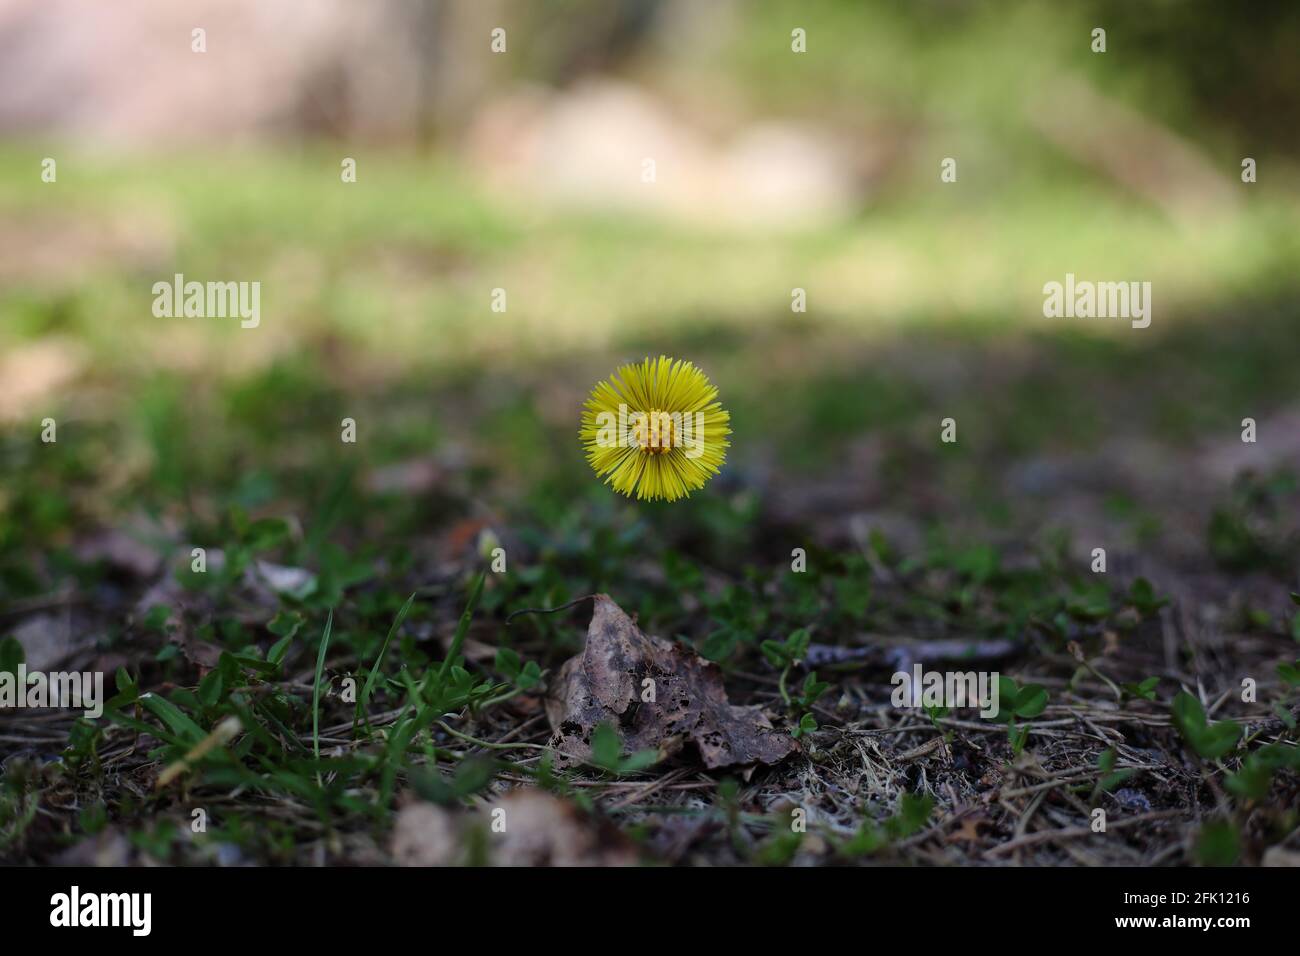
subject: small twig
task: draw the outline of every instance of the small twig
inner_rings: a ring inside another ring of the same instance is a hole
[[[608,807],[608,812],[617,812],[641,801],[651,794],[678,780],[691,772],[690,768],[681,768],[645,785],[640,787],[624,798]]]
[[[508,627],[513,619],[518,616],[525,614],[549,614],[558,612],[569,609],[582,602],[587,600],[591,600],[599,595],[593,594],[588,594],[573,600],[565,604],[552,608],[528,608],[516,610],[507,616],[505,622]]]
[[[1069,839],[1093,835],[1094,831],[1089,827],[1072,827],[1041,831],[1019,837],[993,847],[983,855],[988,858],[1004,855],[1022,847],[1050,842],[1056,839]],[[1187,813],[1182,809],[1173,809],[1153,812],[1114,821],[1108,824],[1108,831],[1160,819],[1165,819]]]
[[[547,745],[527,743],[495,743],[482,740],[456,730],[440,720],[435,720],[434,723],[453,736],[461,739],[480,747],[488,749],[519,749],[523,748],[544,750],[548,749]]]
[[[941,735],[932,738],[926,742],[893,758],[895,763],[905,763],[927,755],[943,747],[945,738]]]

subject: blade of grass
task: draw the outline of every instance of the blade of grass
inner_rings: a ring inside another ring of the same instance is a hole
[[[154,693],[146,693],[139,698],[139,703],[164,722],[176,737],[191,746],[203,739],[207,734],[195,721],[168,700]]]
[[[467,634],[473,615],[484,588],[487,571],[480,573],[471,591],[469,599],[460,619],[447,654],[437,673],[435,686],[439,693],[444,685],[446,675],[453,661],[459,654]]]
[[[441,710],[443,681],[452,661],[458,656],[485,584],[486,572],[482,572],[474,584],[445,659],[436,673],[427,673],[417,694],[413,684],[408,682],[408,695],[417,705],[416,715],[396,722],[390,732],[381,777],[381,796],[375,807],[381,811],[389,805],[399,762],[414,736],[429,725]],[[428,692],[431,678],[436,693],[430,703]]]
[[[138,733],[151,735],[173,746],[183,749],[189,745],[186,741],[163,729],[124,714],[115,710],[106,710],[108,720],[134,730]]]
[[[250,706],[241,695],[232,695],[228,704],[240,719],[245,730],[259,740],[278,761],[285,758],[285,750],[282,744],[267,731],[255,717]],[[293,731],[286,728],[280,731],[299,748],[304,746]]]
[[[328,616],[320,646],[316,665],[313,696],[313,754],[318,760],[320,755],[319,740],[319,708],[321,681],[326,655],[332,630],[333,610],[331,609]],[[323,785],[318,771],[317,776],[318,787]]]
[[[373,689],[378,679],[382,663],[389,645],[395,634],[401,626],[409,612],[417,595],[413,592],[401,608],[396,616],[372,666],[357,702],[354,720],[354,727],[357,722],[364,719],[368,727],[368,718],[366,711]]]

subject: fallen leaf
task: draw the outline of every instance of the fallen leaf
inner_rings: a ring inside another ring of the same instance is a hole
[[[169,641],[179,647],[183,655],[187,660],[205,670],[210,670],[218,666],[222,650],[221,646],[204,640],[191,633],[188,628],[169,628]]]
[[[741,764],[776,763],[797,749],[796,741],[774,729],[760,707],[732,705],[728,702],[719,669],[680,644],[642,633],[615,602],[603,593],[594,598],[594,610],[583,653],[567,661],[561,668],[547,700],[547,714],[554,732],[550,743],[561,757],[589,760],[591,735],[598,723],[609,722],[618,727],[628,751],[656,750],[663,756],[672,755],[693,742],[704,765],[709,768]]]
[[[479,517],[462,519],[451,527],[443,537],[443,545],[447,554],[455,556],[459,555],[476,542],[482,531],[489,527],[489,520]]]
[[[280,594],[287,594],[300,598],[308,596],[315,590],[317,580],[315,575],[306,569],[275,564],[262,560],[257,560],[254,564],[258,574],[272,590]]]

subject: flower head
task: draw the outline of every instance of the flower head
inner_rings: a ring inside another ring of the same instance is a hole
[[[693,363],[662,357],[622,366],[613,377],[596,385],[584,407],[580,433],[591,468],[618,492],[641,499],[677,500],[700,488],[719,471],[729,444],[729,415],[717,401],[717,389]]]

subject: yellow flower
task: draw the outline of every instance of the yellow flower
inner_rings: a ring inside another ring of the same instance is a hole
[[[724,462],[730,417],[717,401],[717,389],[693,363],[663,357],[621,367],[613,377],[596,385],[583,410],[580,434],[593,470],[618,492],[641,499],[677,500],[704,486]]]

